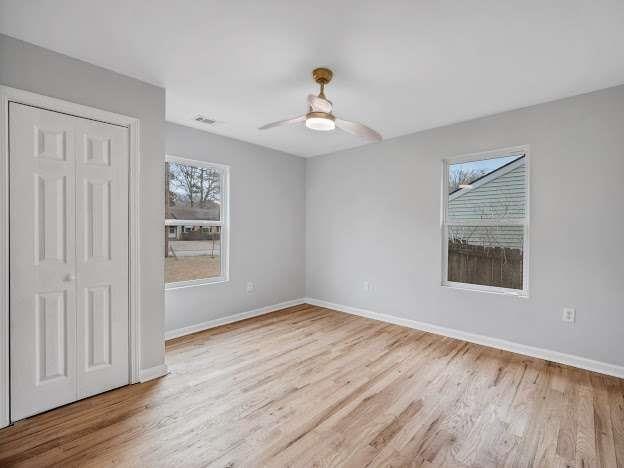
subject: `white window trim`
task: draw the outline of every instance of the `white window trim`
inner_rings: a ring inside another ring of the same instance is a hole
[[[530,150],[529,145],[524,145],[452,157],[443,159],[442,164],[442,185],[441,224],[440,223],[442,253],[441,286],[450,288],[471,291],[493,293],[525,298],[529,298],[529,263],[530,255],[529,251],[530,201]],[[521,221],[501,220],[479,220],[477,224],[490,225],[524,225],[523,251],[523,290],[498,287],[448,281],[448,225],[475,225],[476,222],[448,221],[448,203],[449,199],[448,186],[448,166],[454,164],[510,156],[520,156],[525,155],[526,167],[526,194],[525,219]]]
[[[166,155],[166,162],[171,162],[212,169],[216,170],[221,174],[223,183],[222,190],[221,220],[217,221],[179,220],[165,220],[165,226],[193,225],[208,226],[221,226],[221,251],[220,255],[221,265],[221,275],[214,277],[197,279],[177,282],[165,283],[165,290],[171,290],[189,287],[201,286],[211,284],[224,283],[230,280],[229,272],[230,222],[229,197],[230,175],[230,166],[171,155]]]

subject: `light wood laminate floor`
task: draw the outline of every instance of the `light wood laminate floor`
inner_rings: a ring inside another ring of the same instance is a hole
[[[27,419],[0,431],[0,465],[135,466],[428,466],[536,466],[553,467],[624,466],[624,381],[618,379],[321,308],[304,305],[170,341],[166,348],[170,375],[155,381],[129,386]]]

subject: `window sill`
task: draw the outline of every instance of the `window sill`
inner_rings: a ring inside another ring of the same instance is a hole
[[[480,293],[484,293],[527,299],[529,298],[528,291],[524,291],[493,287],[475,285],[471,284],[450,282],[443,281],[441,284],[442,287],[455,290],[460,290]]]
[[[215,278],[201,279],[171,283],[165,283],[164,290],[169,291],[194,287],[213,285],[228,283],[230,281],[228,277],[213,277]]]

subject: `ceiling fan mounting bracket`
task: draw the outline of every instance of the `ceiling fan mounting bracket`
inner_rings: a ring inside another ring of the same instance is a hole
[[[329,83],[333,77],[333,73],[330,69],[326,68],[315,68],[312,73],[313,79],[320,85],[325,85]]]

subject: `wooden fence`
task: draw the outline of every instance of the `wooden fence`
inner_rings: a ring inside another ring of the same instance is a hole
[[[448,281],[472,284],[494,286],[521,290],[523,286],[523,255],[520,249],[493,247],[486,247],[468,244],[460,241],[449,241],[448,248]]]

